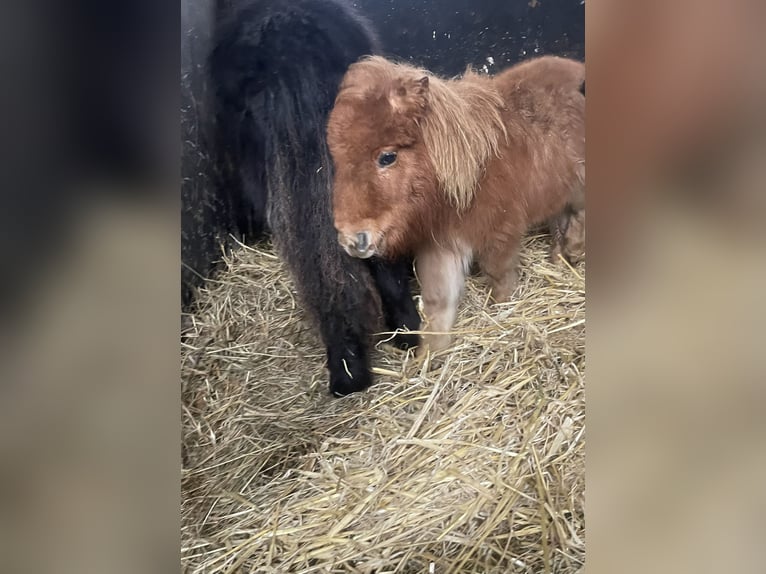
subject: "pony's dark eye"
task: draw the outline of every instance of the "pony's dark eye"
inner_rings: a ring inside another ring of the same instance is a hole
[[[377,163],[379,167],[387,167],[391,165],[395,162],[397,158],[397,152],[387,151],[389,152],[383,152],[378,156]]]

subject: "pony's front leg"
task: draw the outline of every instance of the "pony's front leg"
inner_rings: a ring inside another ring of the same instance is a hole
[[[425,321],[424,326],[423,344],[418,348],[418,355],[423,355],[429,351],[439,351],[449,346],[451,342],[450,331],[456,319],[458,306],[464,287],[466,269],[469,263],[469,256],[460,252],[433,246],[417,254],[416,267],[422,291],[423,311]]]
[[[395,346],[404,349],[417,346],[420,342],[417,334],[405,332],[418,330],[420,323],[420,316],[413,300],[409,284],[411,269],[411,261],[404,259],[393,261],[387,261],[374,257],[367,260],[369,268],[374,279],[380,295],[387,328],[393,332],[398,332],[391,341]]]

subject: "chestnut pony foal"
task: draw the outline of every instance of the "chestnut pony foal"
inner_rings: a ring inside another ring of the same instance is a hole
[[[495,301],[507,301],[515,287],[519,243],[532,225],[548,224],[554,237],[554,253],[567,252],[566,238],[584,222],[585,128],[584,63],[548,55],[518,64],[493,77],[468,72],[460,79],[444,80],[418,68],[373,56],[352,65],[344,77],[328,122],[328,142],[335,166],[333,198],[334,218],[340,244],[354,257],[414,255],[422,289],[425,341],[419,351],[447,348],[466,274],[474,258],[489,279]]]

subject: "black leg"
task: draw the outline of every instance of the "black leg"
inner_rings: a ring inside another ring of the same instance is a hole
[[[387,328],[392,332],[398,329],[419,330],[421,320],[413,299],[409,284],[411,269],[410,261],[403,259],[395,261],[386,261],[376,258],[372,258],[367,261],[380,294]],[[395,336],[392,343],[398,347],[404,349],[417,346],[419,342],[419,335],[400,333]]]
[[[327,350],[330,393],[340,396],[364,390],[372,384],[369,361],[371,337],[379,312],[373,292],[374,285],[365,266],[361,261],[347,256],[336,243],[329,244],[329,237],[320,242],[320,235],[308,240],[302,235],[289,234],[278,224],[280,251],[291,269],[298,292],[308,313],[314,317]]]
[[[301,210],[308,204],[295,202],[278,195],[273,217],[275,244],[290,270],[305,310],[315,320],[326,348],[329,373],[329,388],[332,395],[341,396],[367,389],[372,383],[369,361],[371,337],[379,320],[380,310],[374,292],[375,286],[367,267],[361,260],[350,257],[338,245],[334,228],[329,224],[300,225],[299,221],[326,215],[330,211],[328,205],[326,212],[307,214],[301,211],[290,213],[289,209]],[[297,222],[292,224],[286,216]]]
[[[323,336],[327,349],[327,356],[330,380],[329,385],[330,392],[336,396],[343,396],[355,392],[363,391],[372,384],[372,376],[369,369],[368,350],[368,337],[363,334],[354,333],[350,325],[342,325],[340,321],[328,321],[326,317],[322,328],[324,332]]]

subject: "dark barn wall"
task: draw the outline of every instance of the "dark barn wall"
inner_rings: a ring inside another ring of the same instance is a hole
[[[585,32],[585,6],[582,0],[357,0],[353,4],[361,9],[372,21],[377,28],[386,54],[410,60],[435,72],[450,76],[462,73],[468,63],[479,70],[487,65],[487,72],[492,73],[527,58],[545,54],[571,57],[584,60]],[[493,58],[494,64],[489,63],[488,58]]]
[[[385,55],[409,60],[444,75],[455,75],[463,72],[468,64],[491,73],[530,57],[546,54],[560,55],[584,59],[584,2],[576,0],[357,0],[351,2],[370,20],[378,33]],[[231,194],[232,186],[226,184],[231,169],[226,166],[225,155],[216,151],[207,100],[210,89],[206,79],[204,67],[216,0],[182,0],[181,64],[182,130],[182,302],[185,309],[191,301],[194,287],[201,283],[201,277],[211,275],[214,261],[220,258],[219,244],[230,233],[241,235],[245,230],[252,239],[259,230],[241,229],[247,217],[245,204]]]
[[[187,306],[192,300],[194,286],[199,285],[203,276],[209,276],[214,261],[220,257],[220,243],[225,240],[227,233],[235,231],[235,216],[233,202],[227,197],[225,188],[217,184],[216,153],[212,141],[212,117],[209,100],[210,92],[206,75],[206,64],[214,22],[214,6],[212,0],[183,0],[181,6],[181,134],[182,150],[181,173],[182,183],[181,194],[182,306]]]

